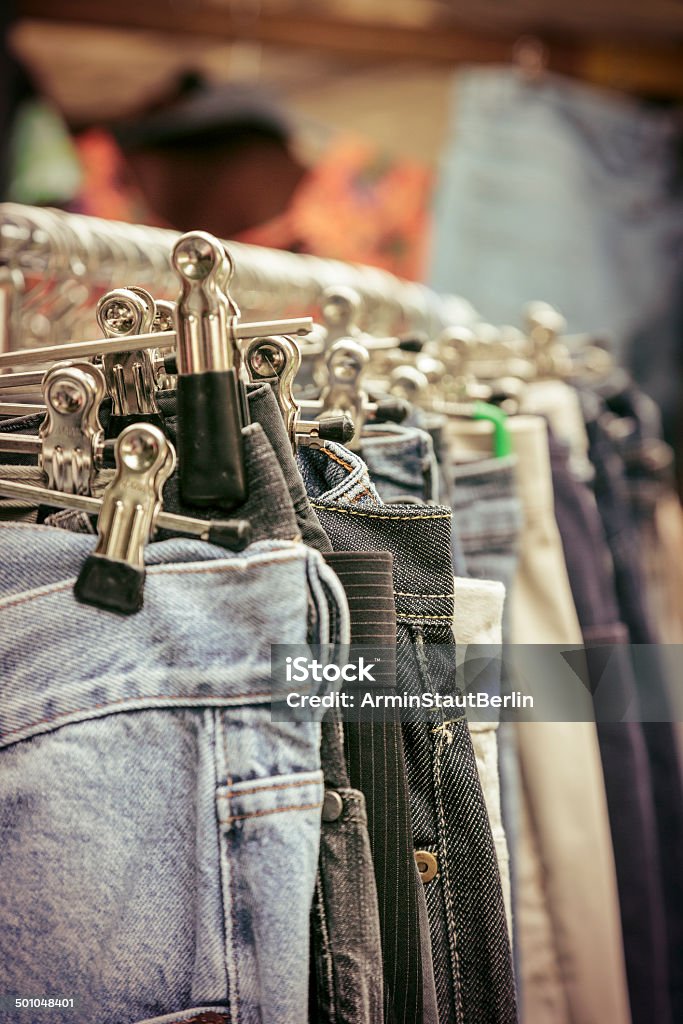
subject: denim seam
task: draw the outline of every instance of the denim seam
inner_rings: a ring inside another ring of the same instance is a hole
[[[354,486],[361,485],[363,489],[356,495],[348,500],[352,502],[358,502],[365,496],[372,496],[370,491],[366,486],[362,485],[362,480],[358,471],[354,466],[344,461],[338,456],[326,448],[321,448],[322,453],[332,460],[336,462],[349,472],[351,476],[349,484]],[[357,474],[359,476],[359,480],[353,480],[353,476]]]
[[[397,613],[397,622],[406,619],[433,620],[441,620],[448,621],[452,623],[453,615],[437,615],[407,614]]]
[[[240,790],[233,789],[225,795],[229,798],[232,796],[241,796],[250,795],[273,790],[280,790],[317,784],[309,779],[306,780],[270,785],[253,787],[249,789]]]
[[[186,567],[174,566],[145,566],[145,571],[151,575],[164,574],[184,574],[217,573],[229,570],[235,571],[275,564],[280,565],[296,561],[301,556],[297,555],[293,557],[254,562],[250,565],[249,561],[242,559],[239,564],[225,563],[222,559],[220,565],[199,566],[190,564]],[[0,608],[11,608],[70,589],[76,579],[72,577],[65,581],[48,586],[39,593],[24,594],[14,599],[4,600],[0,598]]]
[[[19,728],[0,734],[0,741],[24,731],[34,726],[56,722],[61,719],[91,711],[122,704],[133,703],[142,700],[190,700],[187,695],[149,695],[142,697],[128,697],[97,704],[89,704],[86,708],[72,709],[67,712],[63,712],[53,717],[40,719],[32,722],[26,723]],[[263,691],[244,695],[239,695],[238,700],[247,700],[255,697],[272,696],[272,691]],[[201,696],[200,706],[209,701],[224,700],[229,699],[224,697]]]
[[[265,816],[270,814],[287,812],[292,811],[299,811],[320,808],[322,807],[322,801],[300,805],[291,805],[284,807],[270,808],[256,811],[245,814],[231,816],[226,819],[219,819],[220,824],[227,827],[233,822],[258,817]]]
[[[457,1024],[464,1022],[459,957],[456,942],[455,914],[450,876],[448,867],[450,857],[447,838],[448,833],[442,798],[441,755],[446,742],[445,717],[442,712],[440,726],[430,730],[431,735],[439,734],[436,740],[432,739],[432,747],[434,755],[432,763],[434,791],[434,806],[437,816],[436,844],[440,863],[440,868],[438,876],[446,913],[448,945],[450,951],[453,992],[456,1005]],[[433,692],[433,687],[424,655],[424,634],[420,630],[415,639],[414,648],[421,678]]]
[[[216,833],[216,848],[218,852],[218,863],[216,867],[216,874],[221,906],[225,907],[226,894],[225,889],[225,873],[222,866],[222,847],[219,804],[218,798],[219,778],[224,774],[220,762],[219,733],[221,738],[225,759],[225,770],[227,774],[227,730],[223,728],[223,716],[220,709],[213,709],[210,716],[210,725],[213,735],[212,745],[214,774],[213,782],[214,792],[213,810]],[[225,980],[225,988],[228,1006],[231,1006],[231,978],[227,960],[227,937],[224,918],[222,922],[224,933],[225,955],[223,965]]]
[[[227,734],[228,730],[224,726],[221,714],[221,723],[222,741],[224,762],[226,777],[226,787],[230,788],[233,784],[232,776],[229,772],[229,765],[230,763],[228,753]]]
[[[394,591],[394,594],[398,596],[405,596],[419,598],[453,598],[453,592],[438,594],[434,594],[412,593],[408,592]]]
[[[322,882],[321,870],[319,864],[316,881],[315,892],[316,914],[320,931],[322,949],[320,955],[323,965],[327,990],[327,995],[331,1005],[328,1006],[329,1018],[329,1024],[334,1024],[338,1018],[337,1009],[337,992],[335,980],[332,945],[329,934],[328,921],[329,910],[325,903],[324,894],[325,888]]]
[[[447,838],[447,830],[442,800],[440,795],[442,791],[441,766],[441,756],[446,742],[446,729],[432,730],[432,734],[439,732],[435,745],[434,770],[436,789],[436,798],[435,802],[440,826],[437,834],[442,860],[441,870],[443,874],[443,890],[448,922],[448,941],[453,959],[453,989],[460,1021],[464,1021],[460,973],[460,967],[455,916],[449,868],[449,854]],[[449,724],[442,721],[442,726]]]
[[[239,933],[237,926],[237,907],[234,880],[234,864],[231,860],[227,847],[228,839],[222,827],[224,823],[221,820],[219,803],[217,799],[216,806],[219,834],[219,852],[225,852],[221,874],[221,880],[227,878],[227,895],[229,900],[230,934],[229,940],[226,932],[226,972],[228,979],[228,991],[230,999],[230,1008],[235,1024],[239,1024],[240,1018],[240,979],[238,959],[234,954],[235,938]],[[221,714],[221,726],[226,777],[228,777],[229,766],[227,730]]]
[[[354,472],[355,467],[342,459],[326,448],[322,448],[321,450],[324,455],[341,465],[344,468],[350,473]]]
[[[338,507],[330,506],[314,502],[311,503],[313,507],[322,509],[322,510],[368,518],[387,520],[413,521],[422,520],[429,522],[439,519],[451,519],[453,513],[449,512],[445,514],[431,515],[395,516],[364,512]]]

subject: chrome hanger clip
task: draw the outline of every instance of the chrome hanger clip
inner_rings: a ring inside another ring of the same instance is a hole
[[[89,512],[98,512],[98,542],[94,552],[86,560],[75,585],[75,595],[80,602],[123,614],[132,614],[142,608],[145,576],[144,549],[158,527],[199,538],[231,550],[242,550],[251,541],[251,524],[246,520],[206,521],[162,512],[162,490],[176,463],[175,450],[161,430],[152,424],[139,423],[125,428],[114,444],[116,472],[101,501],[80,496],[59,495],[17,482],[0,480],[0,493],[28,500],[44,500]]]
[[[106,392],[104,376],[98,368],[90,363],[75,364],[56,364],[46,373],[43,384],[43,394],[47,412],[39,431],[40,447],[38,462],[46,476],[49,489],[78,494],[90,494],[96,472],[101,468],[104,449],[103,429],[99,419],[99,408]]]
[[[299,445],[316,446],[328,440],[344,444],[351,440],[354,434],[354,423],[349,414],[329,415],[319,420],[303,421],[300,417],[300,406],[293,393],[293,385],[302,360],[302,355],[296,340],[288,337],[268,337],[252,341],[244,350],[244,364],[251,383],[269,383],[274,391],[294,452]]]
[[[117,436],[124,427],[134,422],[150,422],[163,429],[163,420],[156,398],[156,380],[154,366],[155,354],[152,349],[140,348],[131,350],[109,351],[102,355],[102,362],[107,388],[112,399],[112,413],[107,433],[111,437]],[[156,310],[155,303],[151,295],[140,288],[123,288],[110,291],[99,300],[96,314],[99,327],[108,339],[129,338],[152,331]]]
[[[105,446],[102,427],[99,418],[99,408],[106,391],[104,377],[98,367],[88,363],[54,364],[45,376],[43,383],[44,407],[32,407],[34,411],[43,412],[45,416],[37,435],[31,435],[0,432],[0,451],[16,454],[32,454],[37,456],[38,464],[46,475],[48,489],[77,494],[91,494],[95,475],[102,465]]]
[[[241,429],[249,421],[245,387],[239,377],[240,354],[236,341],[236,326],[239,310],[231,298],[228,289],[233,270],[232,260],[222,243],[207,232],[196,231],[182,235],[173,248],[172,265],[181,282],[181,291],[176,309],[177,353],[177,404],[180,489],[183,500],[189,505],[232,508],[244,502],[247,495],[247,480]]]
[[[160,429],[152,424],[131,424],[122,431],[115,443],[116,472],[103,497],[98,520],[98,542],[94,552],[87,559],[76,581],[74,591],[78,601],[123,614],[131,614],[142,608],[145,573],[144,564],[144,547],[152,536],[161,507],[163,486],[175,467],[175,451]]]
[[[297,424],[300,414],[299,405],[293,394],[293,385],[302,361],[301,351],[293,338],[282,336],[271,336],[252,340],[245,347],[243,353],[243,363],[247,375],[251,383],[270,383],[279,406],[292,447],[296,451],[297,435]]]
[[[301,400],[300,405],[303,412],[319,416],[320,422],[345,414],[350,417],[354,425],[354,436],[346,443],[349,448],[359,445],[363,427],[367,421],[401,423],[407,415],[408,407],[405,402],[395,398],[390,398],[375,402],[370,400],[362,385],[362,379],[369,360],[368,352],[362,345],[352,339],[342,339],[334,344],[327,355],[327,383],[317,400]]]
[[[347,413],[352,417],[355,428],[354,438],[349,442],[349,447],[353,447],[354,439],[358,444],[367,413],[368,397],[362,386],[362,377],[369,361],[368,351],[360,344],[351,338],[345,338],[336,342],[329,350],[326,361],[328,377],[328,383],[320,394],[321,410],[321,418],[331,414]]]
[[[307,421],[299,420],[296,425],[296,446],[315,447],[322,447],[325,442],[333,442],[348,446],[349,442],[353,439],[355,432],[355,424],[348,412],[337,415],[329,415],[317,420]]]

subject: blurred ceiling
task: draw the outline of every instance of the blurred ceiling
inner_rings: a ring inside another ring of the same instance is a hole
[[[594,84],[649,97],[683,99],[683,0],[576,0],[569,5],[550,0],[104,0],[13,0],[19,19],[13,31],[14,48],[75,125],[129,113],[164,91],[178,72],[193,68],[220,80],[249,79],[272,85],[295,112],[336,129],[359,131],[400,152],[430,161],[436,159],[445,130],[452,68],[463,63],[508,63],[531,56],[532,71],[544,66]],[[521,36],[535,40],[530,50],[518,45]]]
[[[145,27],[156,24],[171,30],[175,24],[191,31],[211,31],[230,22],[235,26],[258,20],[265,26],[283,19],[300,19],[311,23],[322,19],[409,28],[475,27],[493,32],[548,31],[555,33],[602,33],[612,36],[638,38],[683,37],[683,3],[676,0],[576,0],[571,4],[559,4],[552,0],[147,0],[141,3],[124,1],[115,3],[99,0],[17,0],[20,15],[34,17],[49,17],[123,25],[127,22]]]

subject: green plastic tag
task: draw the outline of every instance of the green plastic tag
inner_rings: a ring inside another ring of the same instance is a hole
[[[511,455],[513,451],[512,436],[507,424],[507,414],[500,408],[493,404],[479,400],[474,403],[473,412],[473,418],[477,420],[486,420],[492,423],[494,428],[493,446],[495,458],[501,458]]]

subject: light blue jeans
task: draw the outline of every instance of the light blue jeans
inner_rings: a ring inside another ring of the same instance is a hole
[[[263,1024],[307,1023],[309,971],[309,914],[317,867],[323,787],[319,749],[320,723],[270,721],[270,643],[348,641],[348,615],[341,585],[318,553],[296,543],[264,540],[238,555],[194,540],[175,539],[149,546],[144,608],[136,616],[122,617],[75,602],[72,583],[95,540],[91,537],[27,524],[0,524],[0,979],[1,995],[75,998],[77,1008],[45,1012],[52,1024],[132,1024],[142,1021],[211,1020]],[[31,1012],[3,1008],[0,1023],[35,1022]]]

